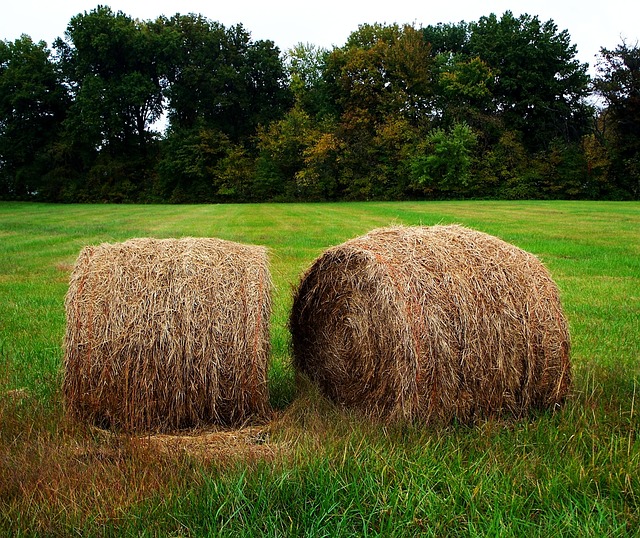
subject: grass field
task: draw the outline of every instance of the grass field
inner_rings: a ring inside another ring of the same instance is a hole
[[[640,536],[640,203],[548,202],[444,202],[440,203],[390,203],[174,206],[67,206],[0,203],[0,535],[293,536]],[[396,223],[415,224],[460,223],[497,236],[541,257],[558,283],[571,330],[574,383],[569,401],[559,412],[538,414],[517,422],[495,419],[472,426],[454,424],[445,428],[373,424],[331,405],[308,388],[298,393],[291,370],[287,321],[292,291],[302,271],[326,248],[377,227]],[[270,381],[271,400],[276,412],[272,422],[238,431],[191,435],[182,439],[115,435],[72,423],[64,417],[61,395],[61,343],[65,325],[63,301],[72,265],[82,246],[137,237],[211,236],[269,247],[275,284]]]

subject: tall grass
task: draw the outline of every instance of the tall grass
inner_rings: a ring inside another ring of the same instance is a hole
[[[640,419],[640,204],[634,203],[551,202],[446,202],[438,203],[386,203],[194,206],[66,206],[0,203],[0,535],[81,535],[376,536],[521,536],[633,536],[640,527]],[[297,394],[291,369],[287,325],[292,290],[302,270],[324,249],[376,227],[395,223],[410,224],[460,223],[498,236],[540,256],[559,285],[572,334],[574,381],[571,397],[562,410],[515,422],[493,419],[472,427],[456,424],[441,429],[402,424],[386,428],[334,407],[309,389]],[[66,420],[60,394],[61,341],[64,330],[63,300],[72,264],[83,245],[139,237],[211,236],[269,247],[275,284],[270,395],[278,414],[250,451],[233,454],[161,450],[148,440],[107,434]],[[263,443],[274,450],[259,451]]]

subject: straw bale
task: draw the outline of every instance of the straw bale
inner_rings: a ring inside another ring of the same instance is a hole
[[[72,273],[65,303],[67,322],[66,326],[63,387],[68,413],[98,426],[134,431],[171,431],[208,424],[237,424],[268,413],[267,373],[269,356],[269,321],[271,310],[271,286],[266,249],[212,238],[158,239],[140,238],[120,243],[86,247],[81,251]]]
[[[290,321],[295,368],[337,403],[363,411],[367,415],[391,420],[399,418],[429,422],[469,421],[499,413],[520,416],[532,408],[552,408],[563,401],[570,385],[569,334],[555,282],[538,258],[495,237],[456,225],[449,226],[381,228],[325,251],[305,273],[295,295]]]

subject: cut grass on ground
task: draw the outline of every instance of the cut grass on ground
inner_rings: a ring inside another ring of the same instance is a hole
[[[523,536],[634,536],[640,527],[640,448],[637,398],[640,390],[640,203],[553,202],[486,202],[295,204],[180,206],[72,206],[0,203],[0,535],[80,535],[285,536]],[[491,420],[472,426],[454,424],[446,428],[373,424],[327,403],[310,387],[297,394],[291,369],[287,321],[293,289],[302,271],[325,249],[380,225],[459,223],[497,236],[541,257],[558,284],[572,333],[574,384],[569,402],[557,413],[542,413],[522,421]],[[209,433],[180,440],[152,437],[119,436],[71,423],[64,417],[60,389],[64,306],[70,270],[82,246],[139,237],[211,237],[268,246],[275,285],[269,394],[277,413],[272,422],[236,432]]]

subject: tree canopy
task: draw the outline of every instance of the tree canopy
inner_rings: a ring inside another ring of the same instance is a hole
[[[51,60],[51,54],[44,42],[35,43],[29,36],[24,35],[14,42],[0,42],[0,197],[7,199],[28,199],[42,192],[55,196],[50,190],[50,151],[59,138],[62,124],[66,117],[71,100],[61,81],[57,67]]]
[[[193,202],[499,197],[518,198],[638,198],[640,169],[640,57],[638,47],[623,43],[613,50],[602,49],[596,78],[591,80],[566,29],[532,15],[490,14],[476,21],[431,25],[363,24],[352,32],[345,44],[329,50],[307,43],[282,52],[269,40],[254,41],[242,25],[228,27],[197,14],[178,14],[142,22],[104,5],[72,17],[65,33],[51,48],[24,35],[13,42],[0,41],[0,199],[56,201]]]
[[[614,189],[621,194],[628,193],[637,199],[640,195],[640,49],[637,44],[633,47],[623,41],[615,50],[601,49],[601,60],[598,66],[599,75],[594,82],[594,89],[604,101],[605,107],[598,121],[600,140],[605,146],[609,157],[611,180]]]

